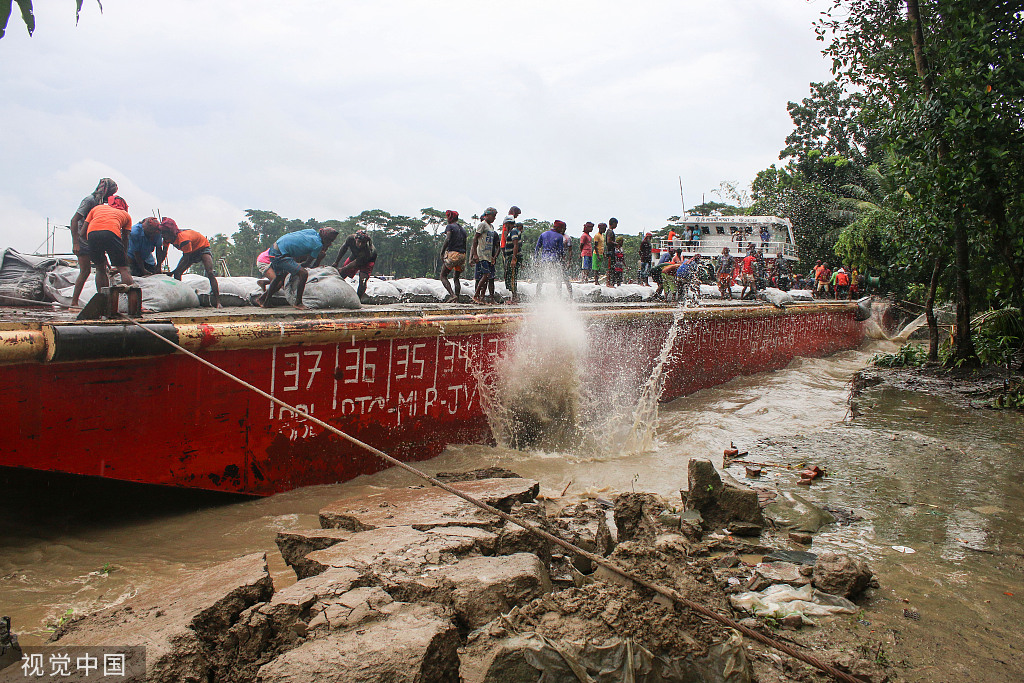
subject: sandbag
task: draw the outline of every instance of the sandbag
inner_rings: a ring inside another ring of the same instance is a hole
[[[447,292],[439,280],[430,278],[402,278],[393,281],[394,286],[403,294],[403,300],[441,301],[448,296]]]
[[[787,305],[796,301],[795,296],[776,288],[769,287],[757,293],[757,298],[767,302],[776,307],[783,308]]]
[[[357,309],[361,307],[356,291],[345,279],[341,277],[336,269],[330,266],[309,269],[309,273],[303,294],[302,303],[309,308],[320,309],[330,308]],[[295,278],[289,277],[286,285],[283,290],[288,303],[294,305],[296,289]]]
[[[133,277],[134,282],[142,289],[142,305],[144,311],[155,312],[167,312],[200,307],[200,302],[197,293],[188,285],[164,274],[157,274],[145,277]],[[49,290],[55,301],[70,306],[73,291],[73,282],[71,286]],[[96,293],[94,273],[84,285],[80,297],[80,304],[85,305]],[[119,312],[127,313],[127,297],[122,296],[119,303]],[[113,285],[121,281],[119,276],[112,276],[110,280]],[[55,282],[60,279],[55,277]]]
[[[372,277],[367,279],[366,290],[366,295],[371,298],[390,299],[392,303],[398,301],[401,297],[401,292],[392,282]]]
[[[34,301],[46,301],[44,289],[44,281],[46,273],[58,265],[58,260],[53,257],[41,257],[22,254],[11,248],[6,248],[0,258],[0,296],[5,296]]]
[[[66,266],[59,266],[45,273],[43,284],[44,295],[48,301],[53,301],[68,304],[70,301],[69,297],[65,302],[65,298],[60,294],[60,290],[73,287],[79,273],[79,269]]]
[[[253,293],[260,294],[262,290],[257,283],[257,278],[251,277],[217,277],[220,302],[223,307],[247,306],[252,305],[251,301]],[[209,280],[205,275],[185,274],[181,280],[197,292],[201,306],[209,306],[211,289]]]

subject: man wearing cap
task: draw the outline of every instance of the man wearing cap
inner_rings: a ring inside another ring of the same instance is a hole
[[[653,236],[652,232],[647,232],[640,244],[639,251],[639,275],[638,282],[645,286],[649,286],[649,278],[652,265],[652,240]]]
[[[564,236],[566,229],[566,222],[557,219],[552,225],[551,229],[542,233],[535,246],[534,261],[538,264],[536,296],[540,297],[545,280],[552,279],[556,287],[556,295],[559,282],[564,282],[570,299],[572,298],[572,287],[564,264],[565,246]]]
[[[447,224],[445,231],[445,239],[441,247],[442,265],[440,279],[449,296],[445,299],[445,303],[456,302],[461,293],[461,274],[466,264],[466,230],[459,222],[459,215],[457,211],[447,209],[445,213]],[[448,278],[448,274],[454,272],[454,292]]]
[[[593,231],[594,223],[587,221],[583,227],[583,232],[580,238],[581,266],[581,281],[585,283],[588,282],[592,268],[594,241],[590,233]]]
[[[370,237],[365,230],[360,230],[346,239],[333,265],[342,277],[350,277],[358,272],[359,279],[357,293],[361,301],[366,291],[367,281],[371,274],[377,257],[377,253]],[[347,252],[351,254],[339,268],[339,264]]]
[[[477,281],[473,301],[479,304],[486,304],[483,298],[488,290],[493,301],[494,295],[494,255],[498,245],[493,225],[496,218],[497,210],[490,206],[484,212],[476,228],[470,252],[471,256],[471,264],[475,264],[475,273]]]
[[[514,226],[521,214],[521,209],[517,206],[512,206],[509,210],[508,214],[503,221],[500,245],[501,250],[504,251],[507,243],[507,232],[510,225]]]
[[[171,274],[176,280],[181,280],[185,271],[194,264],[202,263],[207,277],[211,285],[210,306],[217,308],[222,307],[219,301],[219,292],[210,244],[205,236],[194,230],[180,230],[173,219],[164,217],[161,221],[159,231],[162,238],[168,246],[161,250],[158,266],[166,256],[169,245],[173,245],[183,252],[182,256]]]
[[[294,307],[301,310],[307,308],[301,301],[309,271],[304,267],[311,262],[313,267],[319,266],[339,232],[333,228],[322,228],[318,230],[308,228],[283,235],[270,247],[269,254],[271,261],[270,269],[276,274],[265,292],[257,301],[258,306],[267,307],[274,295],[280,290],[288,276],[292,276],[297,283]]]

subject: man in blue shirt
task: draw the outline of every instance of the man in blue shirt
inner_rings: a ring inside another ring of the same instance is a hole
[[[534,257],[537,264],[537,280],[536,297],[540,297],[545,280],[550,278],[555,284],[557,293],[558,282],[564,282],[570,299],[572,298],[572,289],[564,263],[565,246],[564,235],[566,228],[566,222],[559,220],[555,220],[550,230],[543,232],[536,243]]]
[[[310,228],[289,233],[279,238],[268,251],[275,276],[265,292],[256,302],[261,307],[267,307],[271,299],[281,288],[289,275],[296,279],[297,285],[294,307],[298,309],[307,309],[301,300],[308,275],[306,266],[312,263],[312,267],[319,266],[330,246],[339,234],[335,228],[323,228],[316,230]]]
[[[159,272],[158,264],[162,262],[166,256],[166,249],[161,235],[159,231],[159,223],[156,218],[150,217],[135,224],[130,230],[127,255],[131,274],[136,277],[148,276]],[[160,252],[160,259],[155,256],[155,252]]]

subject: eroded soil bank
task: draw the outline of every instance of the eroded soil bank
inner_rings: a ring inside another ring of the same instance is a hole
[[[769,495],[720,474],[710,461],[694,459],[688,466],[689,489],[673,501],[649,492],[557,499],[541,495],[538,482],[498,470],[446,476],[462,491],[572,543],[592,555],[575,553],[429,485],[395,487],[335,500],[319,510],[319,527],[279,532],[276,546],[296,580],[275,582],[268,570],[266,552],[239,557],[61,625],[50,641],[61,647],[114,643],[146,646],[145,681],[220,681],[226,683],[306,681],[382,681],[521,683],[550,680],[669,682],[799,680],[822,675],[750,637],[755,632],[792,641],[797,632],[827,613],[857,614],[854,602],[877,584],[868,565],[846,553],[777,553],[783,533]],[[871,645],[851,651],[848,642],[823,642],[800,649],[839,670],[869,681],[889,680],[890,663],[870,657]],[[651,581],[754,631],[747,635],[650,590]],[[785,607],[755,608],[754,603],[784,593]],[[633,574],[637,583],[617,572],[608,562]]]

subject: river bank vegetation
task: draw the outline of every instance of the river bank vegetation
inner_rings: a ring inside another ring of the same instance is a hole
[[[780,152],[780,162],[759,172],[748,189],[725,181],[715,192],[719,199],[690,208],[691,213],[778,215],[792,219],[803,259],[799,269],[806,271],[817,260],[852,265],[862,273],[882,277],[882,290],[925,307],[931,332],[927,360],[940,361],[940,329],[934,310],[936,302],[953,301],[956,321],[949,327],[951,342],[942,357],[947,363],[970,367],[986,360],[988,348],[981,348],[976,313],[1012,309],[1004,315],[1021,321],[1024,304],[1024,80],[1024,17],[1018,4],[992,0],[963,3],[956,0],[834,0],[813,28],[833,66],[834,80],[811,84],[809,96],[787,105],[795,127]],[[250,209],[234,234],[214,237],[214,255],[225,258],[232,274],[252,274],[257,254],[277,237],[295,228],[332,226],[345,235],[361,228],[370,231],[380,255],[375,272],[394,276],[436,276],[444,226],[443,209],[429,207],[410,217],[375,208],[341,220],[287,219],[271,211]],[[526,252],[550,223],[529,218],[523,222]],[[626,235],[627,273],[634,273],[640,236]],[[682,218],[673,215],[661,227],[642,227],[664,237]],[[1022,336],[1004,335],[1001,346],[1019,350]]]

